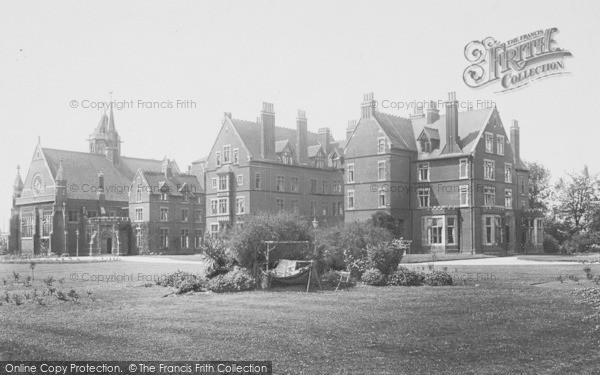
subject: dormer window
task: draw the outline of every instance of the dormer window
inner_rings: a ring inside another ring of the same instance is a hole
[[[286,164],[291,165],[292,163],[292,159],[291,155],[287,152],[285,154],[284,152],[282,159],[283,159],[283,163]]]
[[[431,151],[431,142],[427,139],[422,139],[421,142],[421,151],[423,152],[430,153]]]
[[[324,161],[321,157],[317,157],[316,159],[315,157],[315,167],[318,168],[325,168]]]

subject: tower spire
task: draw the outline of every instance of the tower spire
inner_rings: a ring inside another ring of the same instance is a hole
[[[18,191],[22,191],[24,185],[20,175],[20,167],[21,166],[17,165],[17,173],[13,186],[14,190]]]
[[[63,181],[66,179],[63,167],[63,162],[62,157],[59,162],[59,167],[56,176],[55,180],[58,181]]]
[[[112,96],[113,92],[111,91],[109,92],[110,96],[109,115],[108,127],[108,131],[116,131],[115,128],[114,118],[113,109],[113,98]]]

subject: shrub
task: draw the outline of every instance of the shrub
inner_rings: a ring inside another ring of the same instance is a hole
[[[332,286],[337,286],[338,283],[340,279],[340,275],[337,271],[331,270],[325,273],[322,277],[322,279],[323,283]]]
[[[204,289],[206,282],[203,277],[186,272],[179,271],[174,272],[156,280],[156,284],[166,287],[171,287],[176,288],[176,294],[181,294],[186,293],[192,291],[201,291]]]
[[[234,260],[232,256],[228,250],[226,244],[224,240],[220,238],[215,239],[207,235],[204,240],[202,247],[202,252],[208,259],[211,264],[208,268],[208,273],[212,273],[220,268],[233,266]]]
[[[543,248],[545,252],[550,253],[555,253],[559,252],[560,248],[559,242],[551,235],[549,234],[545,234],[543,242]]]
[[[219,275],[209,280],[206,287],[211,291],[217,293],[245,291],[255,289],[257,283],[255,278],[251,273],[244,269],[239,268],[222,275]]]
[[[446,271],[436,270],[432,272],[425,275],[425,284],[432,286],[439,286],[452,285],[453,281],[452,276]]]
[[[590,267],[588,266],[587,266],[583,268],[584,273],[586,274],[586,278],[589,280],[593,280],[594,276]]]
[[[380,270],[373,268],[365,271],[362,276],[361,280],[365,283],[369,285],[378,286],[382,286],[386,285],[387,281],[386,275],[381,272]]]
[[[386,242],[375,245],[369,245],[367,248],[367,267],[378,269],[382,274],[388,275],[396,269],[402,258],[402,253],[396,242]]]
[[[594,232],[588,231],[586,232],[581,232],[573,235],[571,239],[565,242],[564,247],[570,252],[596,252],[600,251],[600,232]]]
[[[394,273],[389,276],[388,281],[388,285],[401,286],[415,286],[422,285],[425,279],[423,272],[412,270],[405,267],[399,267]]]

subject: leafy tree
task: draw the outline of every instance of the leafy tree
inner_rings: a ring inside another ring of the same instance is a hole
[[[397,220],[393,216],[386,212],[382,211],[376,211],[372,216],[372,221],[374,226],[377,227],[383,228],[389,231],[394,237],[398,237],[400,234],[400,229]]]
[[[550,179],[551,175],[549,169],[539,162],[525,162],[526,165],[530,172],[529,187],[529,204],[532,209],[540,209],[545,212],[548,210],[548,202],[551,192],[551,188]]]
[[[573,227],[574,231],[579,231],[584,228],[590,221],[598,207],[597,203],[598,197],[598,183],[597,176],[590,174],[587,166],[584,166],[582,171],[569,174],[565,177],[561,177],[555,186],[556,192],[557,208],[564,221]]]

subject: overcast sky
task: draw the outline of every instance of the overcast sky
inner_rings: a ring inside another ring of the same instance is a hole
[[[522,159],[543,162],[556,176],[588,164],[593,171],[599,171],[597,106],[600,95],[599,1],[460,1],[278,1],[176,1],[28,2],[0,0],[0,118],[2,130],[0,168],[6,177],[0,187],[0,216],[7,227],[15,168],[20,163],[24,179],[39,135],[43,147],[88,151],[87,137],[100,118],[99,110],[81,106],[108,100],[111,90],[115,101],[134,101],[134,107],[115,112],[116,125],[123,141],[123,155],[161,159],[166,155],[175,158],[182,169],[209,152],[225,111],[237,118],[255,120],[264,101],[275,102],[276,124],[293,128],[298,107],[307,111],[309,130],[328,126],[336,138],[342,138],[348,120],[359,118],[362,94],[373,91],[376,99],[403,102],[446,99],[448,91],[456,91],[458,100],[495,101],[507,129],[512,118],[520,120]],[[468,64],[464,56],[465,44],[491,36],[503,42],[534,30],[558,27],[557,45],[574,53],[565,62],[569,75],[541,80],[522,89],[500,94],[498,84],[479,89],[468,88],[461,77]],[[174,108],[138,108],[138,102],[172,102]],[[195,108],[176,108],[178,99],[194,101]],[[407,110],[381,109],[392,114],[408,116]]]

